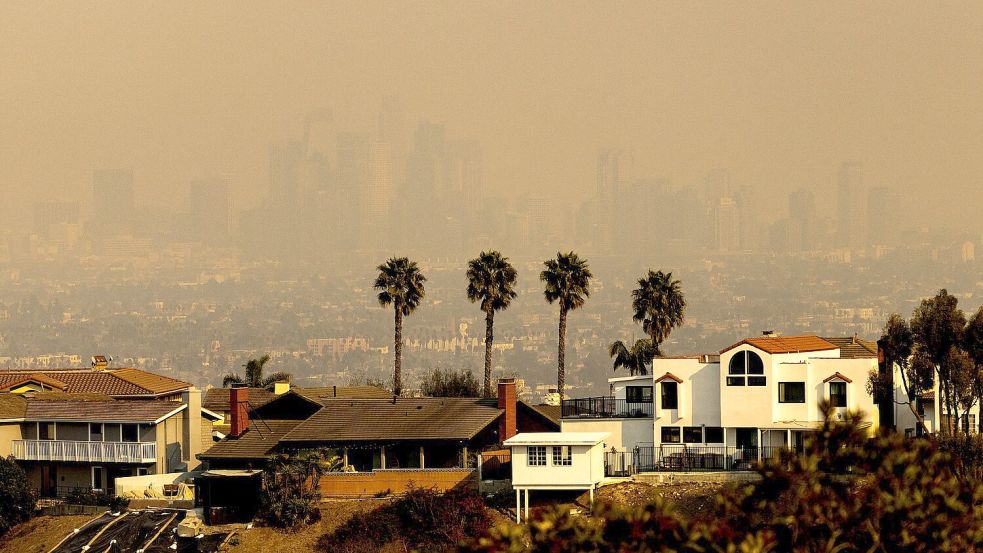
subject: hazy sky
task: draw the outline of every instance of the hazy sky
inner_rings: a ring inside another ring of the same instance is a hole
[[[175,203],[191,179],[230,173],[241,205],[256,203],[266,189],[268,142],[298,136],[306,112],[330,106],[342,129],[372,130],[382,95],[398,94],[408,124],[425,117],[446,123],[449,134],[473,136],[483,143],[485,188],[507,194],[526,188],[584,194],[591,190],[598,147],[625,147],[635,151],[637,174],[669,177],[675,184],[698,184],[709,168],[727,167],[736,183],[760,185],[784,211],[785,191],[795,186],[831,187],[840,160],[861,160],[868,184],[896,185],[906,192],[906,206],[929,205],[932,216],[970,218],[983,207],[983,7],[983,3],[827,2],[726,3],[602,2],[443,3],[157,2],[0,2],[0,213],[6,220],[21,220],[33,201],[63,196],[88,201],[93,167],[132,166],[141,199]]]

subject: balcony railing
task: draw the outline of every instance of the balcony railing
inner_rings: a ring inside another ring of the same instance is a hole
[[[154,463],[157,458],[157,444],[153,442],[113,442],[50,440],[13,440],[12,445],[12,454],[16,460],[29,461],[95,462],[110,463]]]
[[[611,396],[599,396],[595,397],[563,400],[561,406],[561,417],[566,418],[652,418],[654,402],[631,402]]]

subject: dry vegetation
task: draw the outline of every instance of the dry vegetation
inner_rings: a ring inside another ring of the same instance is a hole
[[[0,551],[7,553],[45,553],[51,549],[74,529],[79,527],[96,517],[92,515],[78,515],[76,516],[41,516],[15,527],[7,534],[0,539]]]

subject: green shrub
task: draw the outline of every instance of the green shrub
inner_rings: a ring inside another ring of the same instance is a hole
[[[37,493],[28,483],[27,475],[23,469],[15,463],[13,457],[0,458],[0,535],[4,534],[14,526],[28,520],[33,517],[36,511]]]
[[[131,500],[124,498],[115,496],[102,491],[94,490],[87,488],[76,488],[67,494],[64,499],[67,503],[77,505],[104,506],[113,512],[121,512],[127,509]]]
[[[325,470],[333,461],[333,457],[325,452],[316,451],[300,456],[277,455],[271,458],[263,473],[258,518],[270,526],[291,530],[295,530],[304,525],[320,520],[321,516],[318,506],[320,499],[319,480]]]
[[[502,524],[463,547],[461,551],[500,552],[606,552],[610,551],[747,552],[839,553],[870,552],[914,553],[983,551],[983,482],[957,473],[959,462],[927,439],[906,439],[896,434],[868,438],[858,413],[850,414],[843,423],[833,422],[828,404],[823,406],[828,418],[820,430],[806,438],[803,453],[769,461],[758,470],[762,478],[759,482],[727,488],[717,496],[714,509],[706,519],[689,520],[675,512],[661,499],[639,509],[599,504],[591,517],[573,517],[563,509],[537,514],[528,525]]]

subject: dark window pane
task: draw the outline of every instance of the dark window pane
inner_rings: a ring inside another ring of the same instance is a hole
[[[724,435],[723,428],[719,427],[705,427],[705,439],[706,443],[714,444],[717,443],[724,443]]]
[[[628,386],[626,389],[626,401],[630,403],[652,403],[652,386]]]
[[[847,407],[847,391],[845,382],[830,382],[830,400],[833,407]]]
[[[661,409],[678,409],[678,384],[674,381],[663,381],[661,384]]]
[[[702,427],[683,427],[683,439],[684,443],[702,443],[703,439],[703,431]]]
[[[661,432],[661,441],[664,443],[680,443],[680,427],[662,427]]]
[[[138,442],[138,425],[134,424],[123,424],[122,427],[122,442]]]
[[[739,352],[732,357],[729,364],[728,374],[746,374],[746,352]]]
[[[727,377],[727,386],[745,386],[745,381],[744,377]]]
[[[805,382],[780,382],[778,385],[779,403],[805,403]]]
[[[758,376],[751,377],[749,376],[747,380],[747,386],[766,386],[766,377]]]
[[[747,374],[755,374],[759,375],[764,374],[763,360],[756,353],[749,351],[747,352]]]

